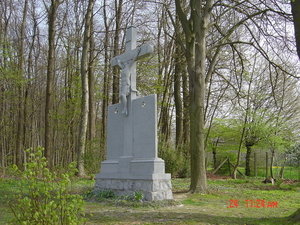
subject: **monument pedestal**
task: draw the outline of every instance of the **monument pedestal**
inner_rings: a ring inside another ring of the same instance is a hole
[[[157,157],[157,138],[156,134],[157,130],[156,95],[152,95],[137,99],[132,100],[132,113],[126,117],[120,113],[122,105],[116,104],[108,107],[108,125],[107,148],[107,159],[101,163],[101,173],[96,175],[96,179],[95,190],[101,190],[108,189],[112,190],[118,195],[129,194],[138,191],[143,191],[144,199],[150,201],[154,200],[173,199],[172,194],[171,175],[165,173],[165,164],[163,159]],[[132,120],[132,126],[128,130],[128,132],[132,131],[132,136],[126,135],[119,130],[126,130],[124,126],[127,122],[122,120]],[[125,151],[132,155],[127,156],[123,156],[121,152],[125,152],[124,148],[128,147],[126,143],[132,148]],[[117,121],[118,123],[118,129],[115,127]],[[125,135],[127,140],[124,141]]]

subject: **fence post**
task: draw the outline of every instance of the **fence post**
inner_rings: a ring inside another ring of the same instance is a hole
[[[254,153],[254,175],[256,179],[257,177],[257,156],[255,151]]]

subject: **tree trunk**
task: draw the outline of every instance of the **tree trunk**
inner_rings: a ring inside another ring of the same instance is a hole
[[[213,160],[213,168],[216,169],[217,167],[217,160],[216,156],[217,152],[216,153],[217,146],[213,146],[212,148]]]
[[[237,179],[237,178],[236,174],[237,176],[238,167],[240,163],[240,158],[242,147],[243,140],[245,135],[247,116],[247,115],[246,113],[244,124],[242,131],[241,137],[240,140],[239,147],[237,155],[237,160],[235,166],[234,164],[234,169],[232,173],[232,179]]]
[[[24,77],[23,75],[25,71],[24,67],[25,61],[24,56],[25,32],[26,20],[28,4],[28,0],[25,0],[23,14],[23,18],[21,26],[20,44],[19,53],[19,71],[20,75],[19,96],[19,102],[20,106],[18,110],[19,110],[18,121],[17,137],[16,142],[17,140],[16,147],[16,159],[17,157],[16,163],[19,168],[23,167],[22,166],[22,153],[24,142],[24,134],[25,120],[24,113],[25,115],[24,89],[24,85],[23,81]]]
[[[95,83],[94,70],[95,72],[94,64],[94,60],[95,56],[94,52],[95,48],[93,22],[93,14],[91,17],[90,37],[90,41],[89,45],[90,45],[88,69],[88,76],[89,96],[89,133],[88,137],[89,141],[93,141],[96,135],[96,120],[95,101],[95,96],[94,98],[95,92]]]
[[[240,157],[242,148],[243,142],[246,132],[246,125],[247,125],[250,103],[250,92],[251,82],[250,82],[248,91],[247,100],[246,114],[245,114],[243,127],[241,136],[240,140],[239,145],[237,156],[237,160],[232,174],[232,178],[235,179],[238,177],[236,175],[240,161]],[[252,81],[252,78],[251,79]]]
[[[291,215],[290,214],[289,219],[295,221],[293,222],[298,223],[300,220],[300,209],[299,209]]]
[[[266,152],[266,165],[265,170],[266,168],[266,174],[265,172],[266,176],[265,174],[266,178],[265,180],[268,180],[269,176],[268,175],[269,166],[268,168],[268,152]]]
[[[182,72],[183,97],[183,142],[186,146],[187,143],[189,143],[189,136],[190,122],[188,110],[189,108],[189,98],[188,81],[188,77],[186,69],[185,68],[183,74]]]
[[[247,148],[246,155],[245,170],[245,174],[246,176],[250,176],[251,171],[250,167],[251,155],[252,147],[251,145],[247,145],[246,143],[246,150]]]
[[[285,165],[287,161],[287,156],[285,156],[284,161],[281,168],[279,175],[280,178],[283,179],[283,175],[285,167]]]
[[[183,142],[183,110],[181,92],[181,75],[183,71],[182,70],[182,59],[181,61],[182,55],[180,49],[178,45],[176,45],[175,56],[175,62],[174,81],[174,100],[175,106],[176,112],[175,110],[176,122],[176,136],[175,138],[176,142],[176,146],[177,148],[182,146]]]
[[[300,60],[300,1],[298,0],[291,0],[292,13],[293,17],[294,24],[295,36],[296,41],[297,53]]]
[[[116,20],[116,27],[114,37],[114,57],[118,55],[120,55],[119,46],[120,28],[121,24],[122,6],[123,0],[118,0],[120,1],[115,0],[115,4]],[[118,67],[114,67],[113,70],[113,89],[112,104],[116,104],[119,103],[119,81],[120,77],[119,69]]]
[[[102,106],[101,111],[102,109],[101,132],[101,136],[103,144],[104,147],[105,143],[106,137],[107,117],[107,109],[109,102],[110,89],[109,88],[110,84],[109,73],[110,65],[109,58],[109,31],[110,29],[107,16],[106,9],[106,1],[104,1],[103,11],[104,17],[105,34],[104,43],[104,70],[103,87],[103,91]]]
[[[162,141],[168,145],[170,144],[171,133],[170,122],[171,124],[170,117],[169,109],[170,107],[170,100],[169,93],[168,91],[170,86],[169,78],[169,74],[164,72],[167,70],[163,69],[161,70],[164,71],[163,82],[163,86],[165,87],[162,94],[162,102],[164,102],[164,104],[162,104],[161,109],[159,121],[158,126],[161,127]],[[164,56],[165,62],[169,60],[165,57]]]
[[[169,108],[169,100],[168,96],[163,96],[167,99],[165,99],[161,102],[166,102],[166,105],[162,106],[161,109],[161,113],[159,123],[160,128],[161,127],[162,140],[168,147],[170,144],[171,133],[170,122],[170,115],[168,110]]]
[[[257,155],[255,151],[254,153],[254,173],[255,179],[257,176]]]
[[[205,161],[205,148],[204,143],[205,137],[204,133],[205,119],[205,97],[207,83],[206,66],[206,40],[207,28],[213,1],[211,0],[207,0],[205,6],[201,1],[195,0],[191,0],[189,5],[190,11],[190,18],[188,18],[183,9],[182,4],[183,1],[177,0],[175,1],[176,7],[176,11],[183,28],[186,42],[185,47],[186,58],[189,76],[189,93],[190,137],[191,174],[190,193],[199,192],[206,192],[207,188]]]
[[[89,110],[89,98],[88,65],[88,56],[90,37],[91,22],[93,10],[94,0],[89,0],[87,12],[85,18],[85,25],[83,45],[82,55],[81,62],[81,67],[82,89],[82,96],[81,111],[81,115],[79,131],[79,140],[77,149],[78,173],[77,175],[80,177],[85,176],[84,163],[84,159],[86,142],[87,130]]]
[[[271,151],[271,155],[270,170],[270,178],[273,179],[274,179],[273,170],[273,166],[275,154],[275,150],[273,148]]]
[[[55,73],[54,65],[55,59],[55,43],[56,23],[57,9],[60,3],[60,0],[52,0],[51,3],[50,9],[48,13],[48,36],[49,34],[48,41],[49,46],[48,55],[47,80],[46,93],[45,118],[45,156],[48,162],[48,167],[50,168],[54,165],[52,165],[53,137],[53,100],[54,79]]]

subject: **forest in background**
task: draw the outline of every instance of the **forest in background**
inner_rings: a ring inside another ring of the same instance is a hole
[[[51,167],[64,167],[72,161],[78,161],[83,167],[83,174],[95,173],[99,171],[101,161],[105,160],[105,145],[107,106],[118,102],[119,82],[119,70],[110,66],[110,59],[124,51],[125,30],[132,25],[137,26],[138,46],[145,44],[154,45],[154,55],[137,64],[137,88],[140,95],[158,94],[158,106],[159,154],[166,162],[167,171],[172,172],[174,176],[189,176],[190,154],[190,126],[202,121],[204,125],[203,141],[208,167],[215,168],[228,156],[233,164],[242,165],[247,176],[253,175],[253,152],[257,153],[263,162],[265,153],[269,152],[271,165],[278,166],[288,163],[293,166],[299,166],[300,147],[299,142],[299,64],[296,52],[293,23],[290,2],[271,0],[241,1],[228,0],[224,1],[202,1],[202,9],[210,16],[206,18],[207,28],[203,33],[205,41],[205,88],[204,111],[203,121],[196,117],[191,124],[193,98],[190,61],[186,60],[190,50],[188,46],[190,36],[184,24],[189,22],[195,26],[195,21],[183,21],[179,13],[194,16],[188,1],[159,0],[155,1],[91,0],[30,0],[5,0],[0,3],[0,166],[3,170],[14,163],[21,167],[26,160],[25,149],[43,146]],[[200,45],[196,40],[194,46]]]

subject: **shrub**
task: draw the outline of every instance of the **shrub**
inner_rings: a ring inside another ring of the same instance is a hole
[[[67,188],[71,182],[70,177],[73,176],[76,171],[76,164],[72,162],[69,166],[67,171],[58,176],[56,173],[51,173],[47,167],[47,160],[42,155],[43,148],[39,147],[36,152],[32,152],[32,149],[26,150],[30,155],[28,162],[25,166],[26,170],[22,173],[15,165],[15,170],[23,175],[19,185],[20,194],[15,195],[15,200],[10,202],[10,207],[15,217],[13,223],[22,224],[36,224],[34,225],[45,224],[49,225],[54,224],[79,224],[84,222],[84,215],[83,210],[84,202],[81,196],[70,194]]]
[[[88,174],[94,174],[99,172],[99,164],[103,161],[105,160],[105,145],[103,140],[95,138],[93,141],[87,141],[86,151],[83,157],[85,163],[84,164],[89,166],[86,166],[85,168],[85,172]],[[99,148],[99,142],[100,144],[100,151]]]
[[[167,173],[171,173],[173,178],[174,177],[178,177],[183,178],[190,176],[190,166],[189,157],[184,149],[180,149],[176,150],[170,147],[162,146],[161,147],[159,152],[159,156],[165,161],[165,169]]]

